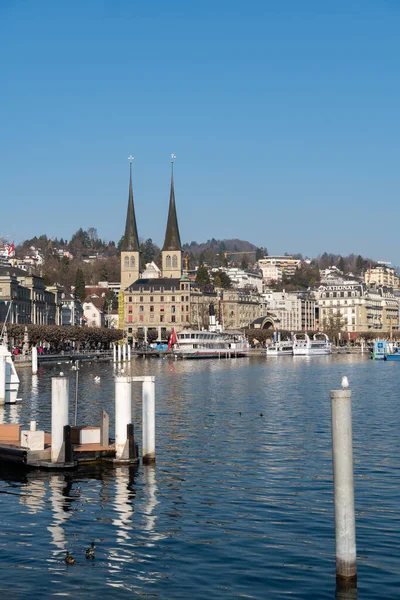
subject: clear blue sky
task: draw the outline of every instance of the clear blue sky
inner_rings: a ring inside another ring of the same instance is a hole
[[[297,252],[313,256],[324,251],[346,254],[354,252],[400,264],[399,224],[400,88],[400,4],[398,0],[244,0],[83,0],[4,0],[0,2],[1,121],[0,234],[15,234],[15,241],[41,233],[69,238],[77,228],[95,226],[101,238],[118,240],[123,232],[127,202],[130,152],[134,155],[134,187],[139,236],[163,243],[169,197],[170,153],[176,153],[176,196],[182,241],[237,237],[268,247],[270,253]]]

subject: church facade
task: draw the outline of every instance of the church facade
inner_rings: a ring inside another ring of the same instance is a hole
[[[216,294],[204,294],[193,286],[183,268],[183,254],[176,210],[173,167],[172,163],[169,206],[165,238],[162,250],[162,264],[161,277],[155,278],[140,277],[140,247],[135,214],[132,183],[132,163],[130,167],[130,175],[128,205],[125,230],[121,251],[121,277],[120,314],[123,318],[124,336],[131,342],[142,334],[147,341],[148,330],[156,330],[158,340],[165,339],[173,326],[177,332],[186,327],[208,328],[208,309],[210,302],[215,302]]]

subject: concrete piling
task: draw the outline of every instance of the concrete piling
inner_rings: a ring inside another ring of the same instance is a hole
[[[131,423],[132,419],[131,410],[131,381],[130,377],[122,376],[117,376],[115,379],[115,444],[116,460],[125,460],[129,459],[129,446],[127,430],[127,425]]]
[[[336,578],[356,581],[357,574],[356,557],[355,515],[354,502],[353,463],[352,434],[352,413],[351,398],[352,394],[350,390],[345,389],[331,391],[332,438],[333,471],[336,553]]]
[[[142,378],[142,425],[143,429],[142,438],[142,454],[144,463],[151,463],[155,461],[155,377],[148,376]]]
[[[100,442],[103,447],[108,447],[109,445],[109,414],[104,410],[102,410],[101,414],[100,435]]]
[[[54,463],[61,463],[65,462],[64,431],[64,426],[68,425],[68,413],[69,391],[69,380],[65,377],[61,376],[52,378],[52,402],[51,425],[52,442],[51,445],[51,461]]]
[[[34,346],[32,348],[32,374],[35,375],[38,373],[38,353],[37,348],[38,347]]]
[[[5,404],[6,392],[6,358],[4,355],[0,355],[0,405],[4,405]]]
[[[115,363],[117,359],[117,347],[115,343],[113,345],[113,362]]]

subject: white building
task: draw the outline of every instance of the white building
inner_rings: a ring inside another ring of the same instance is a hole
[[[268,256],[258,261],[258,266],[262,273],[264,283],[269,283],[272,281],[281,281],[284,273],[286,277],[292,277],[301,264],[301,260],[295,259],[291,256]]]
[[[80,301],[74,294],[70,292],[64,291],[61,295],[61,325],[68,326],[78,326],[82,325],[82,321],[83,311],[82,306]]]
[[[104,298],[94,294],[87,297],[83,304],[83,316],[87,326],[90,327],[104,327],[105,323],[104,306]]]
[[[152,262],[148,263],[146,263],[145,269],[142,274],[141,277],[144,279],[150,279],[161,278],[162,274],[161,270],[159,268],[153,260]]]
[[[233,267],[222,267],[220,268],[213,268],[212,271],[214,274],[221,270],[226,273],[230,278],[232,283],[232,287],[236,289],[249,290],[253,290],[258,293],[262,293],[263,283],[263,279],[261,274],[256,273],[248,272],[239,268]]]

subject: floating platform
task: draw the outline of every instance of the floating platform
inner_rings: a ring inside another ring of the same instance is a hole
[[[99,443],[81,443],[65,442],[69,447],[65,449],[65,454],[66,458],[65,462],[52,462],[51,457],[51,434],[44,431],[44,449],[40,450],[33,450],[21,445],[21,430],[24,426],[20,424],[0,424],[0,464],[11,463],[27,469],[38,469],[55,470],[74,469],[83,464],[100,462],[104,459],[109,460],[115,458],[115,444],[111,444],[104,446]],[[72,428],[68,426],[68,429],[73,432],[69,437],[74,439],[74,431],[76,439],[76,432],[86,428]],[[134,457],[130,462],[138,460],[137,448],[135,448]]]

